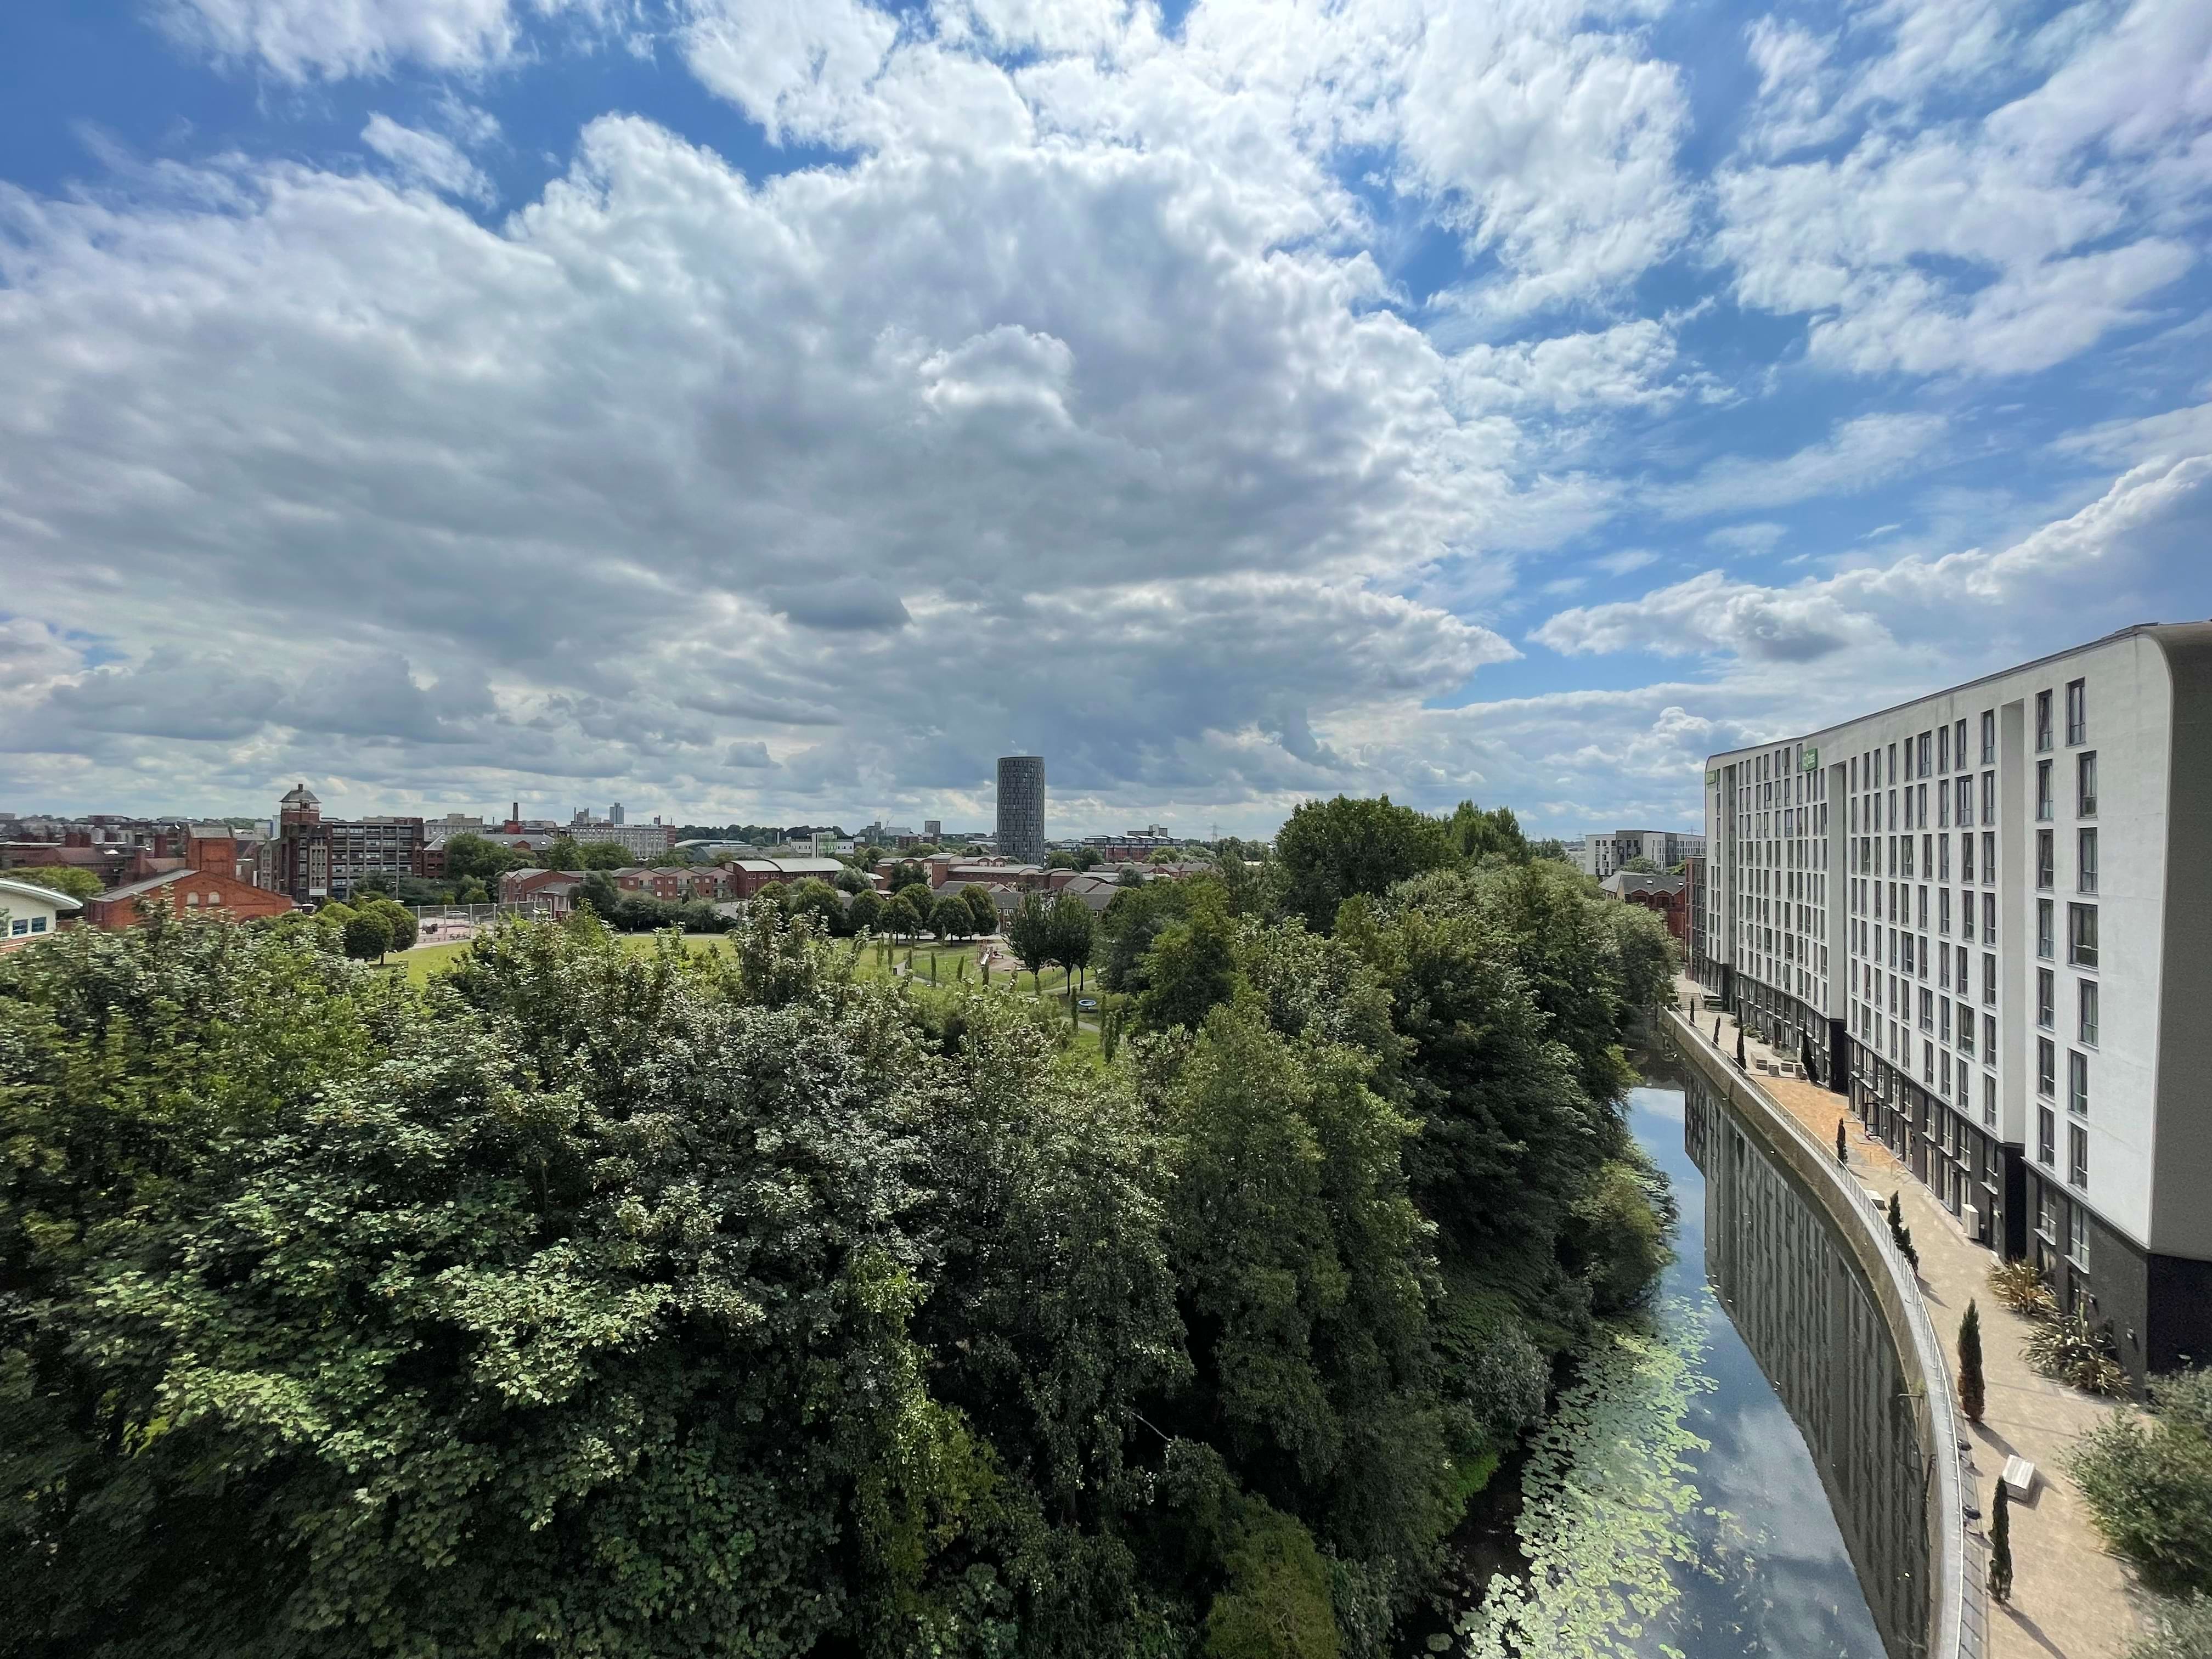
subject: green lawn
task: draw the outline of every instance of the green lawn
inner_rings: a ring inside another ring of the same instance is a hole
[[[447,970],[467,947],[466,940],[422,946],[404,954],[393,965],[404,966],[410,982],[420,984]],[[687,947],[693,950],[729,950],[726,936],[712,934],[685,935]],[[657,934],[635,933],[618,936],[624,948],[640,955],[652,951]]]

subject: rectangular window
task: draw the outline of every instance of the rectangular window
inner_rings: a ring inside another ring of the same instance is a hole
[[[1932,733],[1923,732],[1917,738],[1917,775],[1925,777],[1931,771]]]
[[[2052,746],[2052,694],[2048,690],[2037,693],[2035,703],[2035,749],[2038,753],[2048,751]]]
[[[1950,878],[1950,837],[1947,835],[1938,837],[1938,867],[1936,874],[1938,879],[1948,882]]]
[[[1953,1004],[1948,997],[1940,999],[1938,1002],[1938,1024],[1937,1035],[1940,1042],[1948,1045],[1953,1041]]]
[[[1936,734],[1936,770],[1940,773],[1948,773],[1950,769],[1950,729],[1948,725],[1942,728],[1939,728]]]
[[[2069,747],[2086,742],[2087,732],[2086,708],[2086,682],[2077,679],[2066,686],[2066,706],[2067,743]]]
[[[2083,980],[2078,981],[2078,1041],[2093,1047],[2097,1045],[2099,1025],[2099,986],[2095,981]]]
[[[2037,887],[2047,890],[2053,887],[2055,880],[2055,832],[2047,830],[2037,831]]]
[[[2085,1206],[2076,1203],[2071,1206],[2069,1256],[2077,1268],[2086,1273],[2089,1267],[2087,1211]],[[2083,1150],[2081,1179],[2075,1184],[2086,1186],[2086,1146]]]
[[[2093,827],[2077,830],[2077,890],[2086,895],[2098,892],[2098,830]]]
[[[2069,1050],[2069,1110],[2077,1115],[2086,1115],[2088,1110],[2089,1100],[2088,1063],[2087,1056],[2079,1051]]]
[[[2069,963],[2076,967],[2096,968],[2099,964],[2098,917],[2095,905],[2071,904],[2069,908]]]
[[[1994,1065],[1997,1058],[1996,1019],[1994,1014],[1985,1013],[1983,1017],[1982,1024],[1984,1058],[1985,1063]]]
[[[1996,774],[1992,771],[1985,771],[1981,775],[1980,800],[1981,822],[1985,825],[1994,825],[1996,819]]]
[[[1997,868],[1995,835],[1993,831],[1984,831],[1981,836],[1982,872],[1980,879],[1985,884],[1994,884],[1997,878]]]
[[[1963,827],[1972,822],[1972,779],[1966,775],[1961,775],[1955,780],[1956,814],[1958,823]]]
[[[1988,1127],[1994,1127],[1996,1118],[1996,1080],[1993,1075],[1984,1075],[1983,1081],[1982,1109],[1984,1124]]]
[[[1973,836],[1971,833],[1960,836],[1960,878],[1967,883],[1976,880]],[[1962,822],[1966,820],[1962,812]]]
[[[1980,763],[1984,766],[1994,765],[1996,755],[1996,718],[1994,711],[1984,711],[1980,717]]]
[[[1918,1025],[1923,1031],[1932,1032],[1934,1029],[1934,1001],[1932,991],[1923,988],[1919,992]]]
[[[1938,917],[1938,933],[1947,936],[1951,933],[1952,892],[1947,888],[1939,890]],[[1948,964],[1945,977],[1948,983]]]
[[[1975,1054],[1975,1018],[1972,1010],[1961,1004],[1959,1024],[1959,1047],[1963,1055],[1971,1059]]]
[[[2038,1161],[2047,1166],[2055,1163],[2056,1116],[2051,1108],[2046,1106],[2038,1109]],[[2047,1222],[2044,1231],[2049,1231]]]
[[[1954,750],[1958,767],[1964,768],[1967,763],[1967,721],[1963,716],[1956,720],[1954,730]]]
[[[2082,817],[2094,817],[2098,809],[2097,755],[2094,750],[2081,754],[2077,759],[2077,814]]]
[[[2047,1097],[2054,1097],[2056,1087],[2056,1046],[2049,1038],[2039,1038],[2037,1044],[2037,1091],[2039,1095]]]
[[[2037,1024],[2040,1029],[2053,1030],[2055,1022],[2055,975],[2051,969],[2043,969],[2037,971]]]
[[[1982,958],[1983,972],[1982,1002],[1993,1005],[1996,1000],[1997,970],[1996,957],[1993,955],[1985,953]],[[1990,1057],[1995,1059],[1993,1049]]]
[[[2069,1125],[2069,1181],[2073,1186],[2085,1189],[2087,1182],[2087,1137],[2086,1126],[2077,1123]]]
[[[2052,777],[2053,763],[2047,760],[2037,763],[2036,819],[2039,822],[2049,822],[2053,816]]]
[[[2050,900],[2039,900],[2037,904],[2038,918],[2037,951],[2039,957],[2049,959],[2054,956],[2055,942],[2055,913],[2053,902]]]

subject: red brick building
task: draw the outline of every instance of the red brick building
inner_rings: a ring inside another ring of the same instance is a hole
[[[85,902],[84,920],[87,925],[117,932],[142,921],[141,905],[161,906],[178,917],[214,915],[234,921],[289,913],[295,907],[291,897],[240,879],[235,873],[240,853],[234,837],[199,836],[189,841],[185,866],[133,880]]]

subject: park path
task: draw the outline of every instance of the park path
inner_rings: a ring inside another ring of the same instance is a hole
[[[1753,1084],[1826,1144],[1832,1144],[1838,1118],[1846,1124],[1850,1164],[1861,1184],[1884,1201],[1895,1191],[1920,1256],[1919,1286],[1956,1381],[1955,1334],[1970,1297],[1978,1304],[1982,1324],[1986,1407],[1984,1424],[1966,1425],[1977,1442],[1972,1460],[1977,1506],[1988,1516],[1996,1480],[2008,1455],[2018,1455],[2036,1464],[2040,1477],[2033,1500],[2012,1504],[2011,1529],[2015,1581],[2009,1605],[1990,1605],[1989,1659],[2120,1659],[2143,1627],[2141,1597],[2123,1563],[2106,1551],[2063,1462],[2088,1429],[2117,1409],[2116,1404],[2037,1375],[2020,1356],[2028,1324],[1998,1304],[1986,1281],[1996,1256],[1967,1237],[1960,1222],[1850,1112],[1846,1099],[1814,1083],[1759,1072],[1759,1061],[1783,1060],[1747,1032],[1744,1045]],[[1738,1027],[1732,1017],[1705,1010],[1698,1018],[1706,1032],[1718,1017],[1723,1052],[1733,1054]],[[1677,979],[1677,999],[1702,992],[1692,981]]]

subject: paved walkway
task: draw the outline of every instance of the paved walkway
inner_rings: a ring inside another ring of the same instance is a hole
[[[2139,1597],[2121,1563],[2106,1551],[2062,1462],[2091,1425],[2116,1409],[2113,1403],[2036,1375],[2020,1357],[2027,1324],[1997,1303],[1986,1281],[1996,1255],[1969,1240],[1958,1220],[1850,1112],[1846,1099],[1814,1083],[1759,1073],[1758,1060],[1779,1059],[1754,1036],[1746,1036],[1753,1081],[1829,1146],[1839,1117],[1846,1123],[1851,1167],[1861,1182],[1884,1200],[1897,1191],[1920,1259],[1919,1286],[1955,1375],[1955,1334],[1970,1297],[1978,1304],[1982,1327],[1986,1406],[1984,1423],[1966,1425],[1978,1442],[1973,1461],[1978,1506],[1987,1517],[1997,1475],[2010,1454],[2035,1463],[2041,1476],[2033,1501],[2012,1505],[2011,1528],[2015,1581],[2010,1604],[1989,1607],[1990,1659],[2120,1659],[2142,1626]],[[1737,1024],[1727,1016],[1701,1011],[1700,1025],[1709,1036],[1718,1017],[1723,1052],[1734,1054]],[[1679,980],[1676,1006],[1698,987]]]

